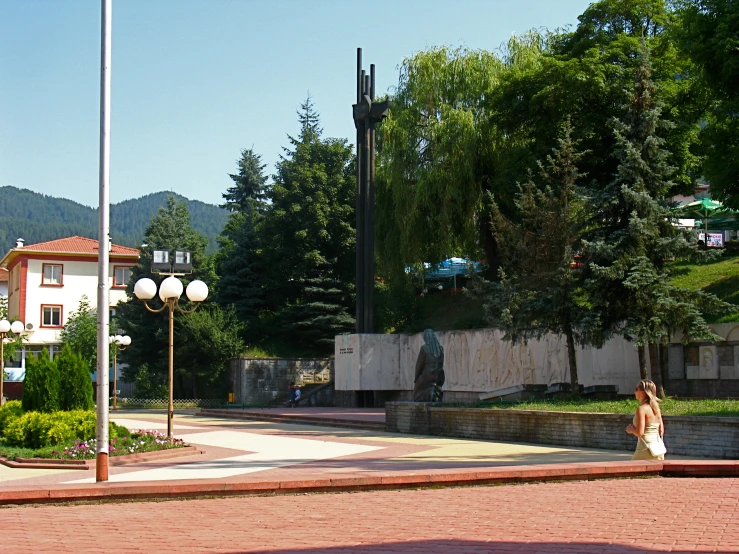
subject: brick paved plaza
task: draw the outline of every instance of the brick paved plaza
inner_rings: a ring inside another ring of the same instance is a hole
[[[180,500],[0,506],[0,552],[31,552],[338,552],[519,552],[526,553],[739,552],[739,478],[653,477],[448,488],[250,496]],[[177,418],[176,433],[205,450],[203,455],[111,468],[111,484],[96,485],[90,471],[15,469],[0,466],[0,497],[48,490],[57,495],[73,489],[84,495],[127,485],[130,490],[172,490],[182,483],[230,486],[287,482],[309,486],[313,480],[440,475],[490,470],[515,471],[515,465],[533,472],[533,479],[544,477],[549,468],[581,470],[583,466],[622,467],[631,456],[629,452],[465,440],[269,422],[242,421],[182,414]],[[116,413],[115,419],[129,426],[161,427],[166,415],[159,413]]]
[[[425,490],[394,491],[108,504],[4,507],[0,511],[0,534],[4,552],[215,552],[222,553],[251,552],[340,553],[423,552],[600,553],[629,554],[639,552],[739,552],[739,526],[737,522],[739,479],[652,478]]]

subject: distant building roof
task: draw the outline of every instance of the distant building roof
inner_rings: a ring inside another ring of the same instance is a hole
[[[99,244],[97,240],[78,236],[75,236],[66,238],[17,247],[9,250],[0,262],[0,266],[7,266],[10,261],[19,255],[26,253],[65,254],[74,255],[92,256],[97,257],[99,249]],[[110,252],[110,256],[138,258],[139,254],[138,249],[112,244]]]
[[[0,268],[0,282],[8,282],[8,277],[9,273],[7,269],[5,268]]]

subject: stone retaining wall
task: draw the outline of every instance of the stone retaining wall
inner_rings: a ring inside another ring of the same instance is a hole
[[[633,416],[624,414],[610,414],[459,408],[442,407],[438,404],[403,402],[391,402],[386,404],[386,425],[387,431],[425,435],[433,435],[488,440],[623,450],[634,450],[636,445],[635,437],[624,433]],[[739,459],[739,418],[664,416],[665,428],[665,443],[669,454],[685,456],[725,459]]]
[[[333,359],[265,358],[238,358],[231,361],[231,381],[236,403],[258,403],[269,402],[279,398],[287,399],[289,383],[294,381],[297,385],[318,384],[328,383],[334,380],[334,366]]]

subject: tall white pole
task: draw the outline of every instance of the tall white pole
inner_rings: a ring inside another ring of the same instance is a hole
[[[96,482],[108,481],[108,458],[109,442],[108,431],[109,409],[108,405],[109,391],[109,298],[108,286],[109,268],[109,185],[110,163],[110,102],[111,80],[111,60],[112,0],[101,0],[102,7],[101,42],[100,120],[99,198],[99,230],[97,320],[97,430]]]

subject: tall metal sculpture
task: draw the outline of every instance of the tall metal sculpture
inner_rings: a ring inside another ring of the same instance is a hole
[[[369,76],[362,68],[362,48],[357,48],[357,103],[353,105],[353,117],[357,133],[357,179],[356,212],[356,333],[371,333],[374,329],[373,297],[374,279],[374,241],[375,235],[374,218],[375,158],[375,125],[387,116],[389,101],[375,102],[375,66],[371,63]]]

